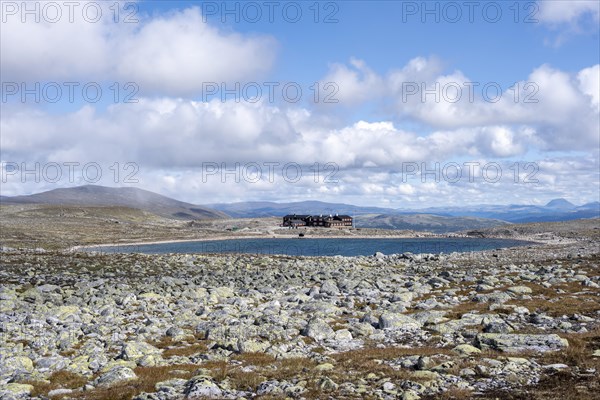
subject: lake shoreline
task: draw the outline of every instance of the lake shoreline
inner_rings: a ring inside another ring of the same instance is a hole
[[[85,252],[102,251],[102,249],[116,249],[118,253],[119,248],[141,246],[164,245],[183,243],[226,242],[234,242],[240,240],[267,240],[271,239],[280,240],[326,240],[330,239],[347,240],[363,240],[367,239],[392,240],[409,240],[414,239],[421,240],[450,239],[461,239],[474,240],[483,239],[488,240],[519,241],[524,243],[516,246],[512,245],[506,248],[550,244],[545,241],[517,238],[495,237],[480,238],[476,237],[455,235],[429,235],[399,235],[395,236],[389,235],[382,236],[364,235],[349,236],[339,235],[314,235],[302,237],[286,235],[246,235],[224,236],[217,236],[209,238],[190,239],[180,239],[160,241],[151,241],[127,243],[107,244],[102,244],[86,246],[77,246],[68,250],[73,252],[81,251]],[[218,252],[223,254],[236,253],[244,254],[246,252],[230,251]],[[191,253],[208,253],[201,251],[192,251]],[[426,253],[438,253],[435,251],[426,251]],[[470,251],[487,251],[485,249]],[[143,251],[135,251],[137,252],[144,253]],[[189,252],[180,252],[183,254]]]
[[[156,240],[136,242],[116,243],[112,243],[74,246],[68,249],[70,251],[77,251],[86,248],[97,248],[127,246],[165,244],[192,242],[202,242],[228,240],[253,239],[343,239],[374,239],[378,238],[387,239],[400,239],[423,238],[438,238],[461,237],[457,236],[437,235],[424,233],[424,236],[408,235],[387,235],[383,236],[363,235],[308,235],[303,237],[288,235],[260,234],[252,235],[230,235],[198,238],[186,239]]]

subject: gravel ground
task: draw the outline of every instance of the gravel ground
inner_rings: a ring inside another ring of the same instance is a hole
[[[600,261],[598,219],[565,223],[517,225],[481,233],[486,236],[534,239],[541,243],[527,247],[464,254],[377,254],[367,257],[309,257],[181,254],[159,255],[86,253],[2,248],[0,269],[0,399],[52,398],[127,399],[264,398],[327,398],[420,399],[437,398],[598,399],[600,356]]]

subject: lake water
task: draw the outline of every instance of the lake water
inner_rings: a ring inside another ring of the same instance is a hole
[[[105,247],[98,249],[87,249],[109,253],[137,253],[154,254],[177,253],[235,253],[258,254],[279,254],[297,256],[332,256],[336,255],[349,256],[365,256],[380,252],[384,254],[415,253],[437,253],[468,252],[529,245],[529,242],[506,239],[466,238],[389,238],[372,239],[356,238],[328,239],[302,238],[284,239],[263,238],[265,239],[240,239],[205,241],[195,241],[157,244]]]

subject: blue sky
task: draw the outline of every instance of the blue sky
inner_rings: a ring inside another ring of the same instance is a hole
[[[479,2],[473,6],[473,23],[469,21],[467,2],[452,2],[460,6],[462,17],[455,23],[451,8],[444,11],[444,2],[429,2],[432,11],[437,4],[439,12],[422,14],[422,2],[382,1],[356,1],[336,2],[338,10],[326,5],[330,2],[320,2],[320,20],[331,14],[338,22],[314,23],[314,2],[299,2],[304,13],[298,23],[291,24],[284,20],[283,11],[274,13],[275,22],[270,23],[266,15],[268,8],[262,5],[263,17],[257,22],[246,22],[241,4],[239,14],[240,22],[235,22],[235,15],[225,14],[220,2],[175,2],[151,1],[140,4],[140,12],[161,13],[194,5],[203,10],[212,9],[207,5],[217,3],[220,9],[206,18],[210,23],[248,34],[272,34],[281,44],[274,77],[311,80],[325,72],[328,64],[355,57],[366,60],[375,71],[383,73],[397,66],[402,66],[417,55],[427,56],[434,55],[442,59],[450,69],[460,69],[475,79],[498,81],[502,84],[510,84],[528,74],[534,66],[548,63],[563,70],[575,72],[588,65],[599,63],[597,22],[587,14],[580,18],[582,34],[575,35],[563,45],[548,45],[565,30],[540,22],[540,11],[535,2],[523,1],[519,4],[519,16],[515,15],[515,1]],[[493,7],[486,14],[481,8],[488,3],[496,4],[503,12],[498,22],[488,23],[485,18],[495,20]],[[410,12],[412,5],[419,7],[415,14]],[[229,2],[231,8],[240,2]]]
[[[600,71],[599,2],[581,1],[436,2],[368,1],[320,2],[273,2],[274,22],[269,21],[266,2],[141,1],[121,4],[118,23],[108,3],[78,2],[81,7],[100,5],[103,18],[92,23],[75,12],[75,21],[48,21],[40,1],[40,23],[21,16],[20,2],[2,2],[2,102],[1,131],[2,195],[22,194],[85,183],[142,187],[195,203],[259,200],[280,201],[314,199],[369,205],[408,207],[486,203],[542,204],[555,197],[565,197],[577,204],[598,200]],[[397,172],[415,165],[437,165],[475,164],[478,172],[495,163],[502,167],[502,179],[494,183],[479,174],[474,181],[422,176],[410,179]],[[55,103],[26,96],[24,103],[19,89],[67,82],[96,83],[104,90],[97,102],[88,101],[78,89],[73,102],[64,95]],[[251,84],[265,90],[265,81],[278,84],[274,101],[251,101],[244,96],[207,95],[207,84],[212,83],[229,88]],[[96,182],[78,170],[73,179],[48,180],[46,166],[67,163],[99,164],[104,177]],[[336,166],[336,183],[306,173],[296,182],[283,167],[291,162],[309,172],[311,166]],[[513,164],[536,165],[536,183],[515,181]],[[109,167],[129,163],[137,165],[136,182],[125,181]],[[303,90],[299,102],[286,101],[279,89],[291,82]],[[256,164],[264,171],[257,181],[244,175],[243,167]],[[292,24],[283,9],[303,11],[299,21]],[[238,21],[229,13],[222,22],[223,6],[239,9]],[[40,174],[23,175],[18,169],[34,168],[39,164]],[[271,180],[266,172],[272,163],[279,163]],[[263,15],[253,23],[253,7],[259,7]],[[319,102],[314,103],[314,82],[319,82]],[[123,18],[132,11],[136,22],[125,24]],[[239,163],[238,175],[222,173]],[[322,101],[327,92],[338,102],[326,104]],[[125,94],[132,93],[136,103],[125,103]],[[119,87],[118,99],[114,102],[115,84]],[[474,99],[467,99],[472,83]],[[457,87],[463,97],[452,97]],[[503,91],[494,97],[496,84]],[[326,15],[338,22],[325,23]]]

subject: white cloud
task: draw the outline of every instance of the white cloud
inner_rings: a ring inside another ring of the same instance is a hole
[[[595,66],[584,69],[579,72],[578,76],[579,84],[579,90],[592,98],[591,106],[597,111],[600,106],[600,65],[595,65]]]
[[[589,14],[594,20],[598,21],[600,14],[600,3],[595,0],[546,0],[542,1],[538,1],[539,9],[539,19],[541,22],[553,24],[567,23],[571,24],[576,22],[585,15]]]
[[[370,81],[381,83],[386,90],[378,96],[388,98],[393,104],[397,116],[404,119],[413,120],[444,131],[488,131],[484,136],[489,139],[489,145],[481,147],[498,156],[508,156],[524,152],[531,143],[546,150],[584,150],[599,146],[600,133],[598,103],[599,92],[598,85],[599,65],[584,69],[575,74],[570,74],[547,65],[536,67],[527,78],[520,81],[511,88],[502,88],[496,82],[477,82],[458,71],[443,75],[440,62],[434,59],[415,58],[403,68],[389,73],[386,77],[371,77]],[[369,96],[362,94],[351,97],[352,104]],[[512,133],[497,131],[498,127],[512,127]],[[454,147],[456,136],[448,136],[453,140],[446,140],[446,145]],[[361,68],[369,70],[363,63]]]
[[[559,47],[566,43],[570,38],[576,35],[587,34],[598,35],[598,25],[600,21],[600,3],[596,0],[538,0],[537,5],[539,8],[533,17],[538,19],[543,25],[555,32],[555,36],[550,36],[545,38],[544,43],[553,47]]]
[[[236,33],[222,31],[204,22],[200,10],[194,7],[161,16],[148,17],[140,15],[138,24],[112,23],[112,11],[108,8],[114,3],[92,2],[104,6],[103,17],[96,23],[87,22],[80,16],[70,23],[66,15],[54,24],[43,19],[37,24],[31,17],[22,23],[19,15],[9,16],[3,24],[1,41],[3,81],[25,81],[96,82],[101,81],[136,82],[141,94],[156,93],[163,95],[186,96],[200,93],[205,82],[230,82],[260,79],[270,68],[275,59],[276,41],[269,36],[245,36]]]
[[[538,176],[547,186],[514,186],[508,158],[518,159],[541,150],[580,151],[586,154],[598,148],[599,65],[571,74],[543,64],[519,83],[535,83],[537,104],[516,100],[509,91],[495,104],[481,98],[480,87],[471,101],[465,87],[461,101],[452,102],[442,95],[439,102],[416,95],[404,98],[407,82],[424,83],[427,88],[471,81],[460,71],[445,72],[439,59],[419,57],[381,77],[362,60],[350,60],[350,65],[334,64],[325,80],[339,82],[341,103],[357,106],[380,97],[395,103],[394,113],[386,118],[341,122],[325,114],[294,106],[284,108],[265,103],[201,102],[174,97],[141,97],[138,104],[114,104],[105,111],[90,105],[60,115],[17,104],[7,104],[0,122],[2,154],[6,161],[100,162],[105,171],[115,162],[135,161],[140,167],[140,186],[197,203],[254,199],[293,200],[312,198],[370,204],[402,205],[417,200],[423,203],[495,202],[578,193],[591,200],[597,196],[598,162],[596,153],[578,164],[571,159],[542,160]],[[86,26],[78,33],[70,27],[18,27],[2,38],[3,52],[5,43],[22,58],[3,58],[2,65],[14,79],[69,79],[94,75],[138,80],[140,88],[180,96],[199,90],[202,81],[250,78],[268,70],[273,58],[271,39],[224,33],[202,23],[198,10],[190,9],[164,17],[146,19],[139,28],[124,28],[110,34],[102,24]],[[404,163],[463,161],[470,160],[503,160],[507,173],[499,185],[487,185],[481,182],[425,182],[404,180],[398,173]],[[207,184],[202,175],[203,162],[235,164],[277,162],[281,165],[293,161],[305,165],[304,178],[297,182],[281,182],[281,168],[277,181],[237,182],[230,179]],[[329,161],[339,169],[335,175],[339,182],[325,184],[322,179],[329,171],[320,171],[317,181],[308,168],[316,162],[322,166]],[[82,38],[70,47],[44,52],[44,37],[51,44],[77,33]],[[427,133],[416,133],[395,121],[416,121],[426,126]],[[19,181],[3,185],[3,195],[22,192]],[[23,49],[14,46],[19,28],[23,35]],[[222,58],[214,57],[215,47],[223,48]],[[38,60],[28,47],[42,52]],[[197,52],[189,56],[182,53],[193,47]],[[93,49],[82,43],[98,43]],[[111,61],[107,54],[120,55]]]
[[[332,163],[341,169],[356,168],[393,168],[405,162],[441,161],[467,157],[491,156],[501,158],[525,154],[528,145],[535,142],[533,133],[525,128],[517,129],[500,125],[436,131],[424,136],[396,128],[392,122],[373,122],[359,121],[351,125],[333,129],[320,126],[312,120],[312,114],[305,110],[288,111],[271,105],[212,101],[207,103],[168,99],[143,99],[137,104],[121,104],[112,106],[104,113],[97,113],[93,107],[86,106],[75,112],[59,115],[12,106],[4,113],[0,127],[3,133],[0,140],[4,156],[10,161],[27,160],[65,162],[98,162],[109,165],[115,162],[136,162],[148,169],[197,168],[208,162],[222,163],[277,162],[284,164],[291,161],[306,165]]]
[[[326,83],[331,82],[335,83],[340,90],[335,94],[335,98],[340,101],[342,105],[354,105],[361,102],[375,98],[383,92],[383,79],[368,67],[364,61],[356,59],[351,59],[349,65],[341,64],[333,64],[328,74],[322,81]]]
[[[479,140],[482,148],[488,150],[487,154],[491,154],[500,157],[507,157],[520,155],[524,153],[525,147],[522,139],[518,137],[518,133],[516,133],[507,127],[503,126],[493,126],[491,127],[486,127],[481,129]]]
[[[201,12],[196,8],[191,8],[164,18],[154,18],[132,34],[125,36],[116,48],[120,61],[117,65],[117,75],[137,82],[142,88],[163,93],[190,94],[199,92],[204,82],[213,82],[242,81],[247,79],[260,78],[270,67],[274,60],[275,40],[265,37],[247,37],[233,33],[223,33],[203,22]]]

